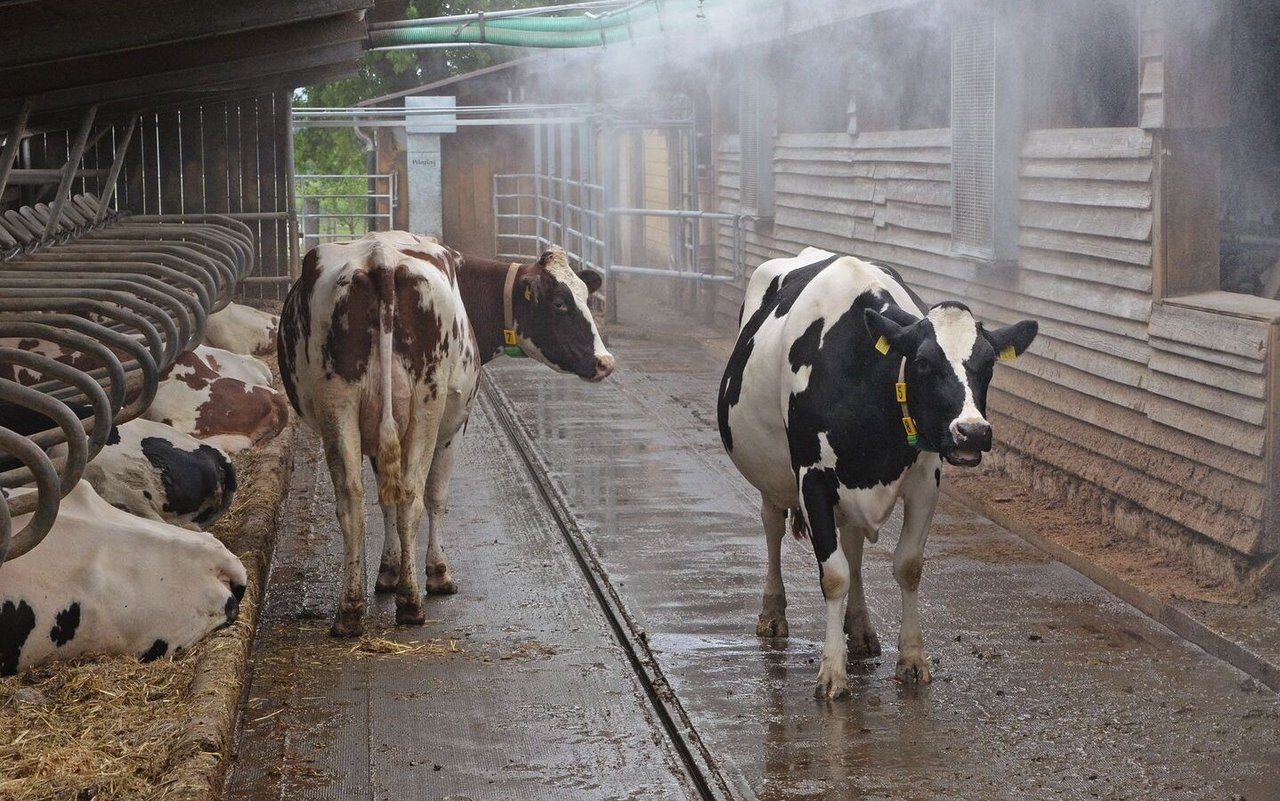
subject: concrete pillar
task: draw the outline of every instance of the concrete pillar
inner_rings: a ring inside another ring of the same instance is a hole
[[[415,233],[441,236],[443,232],[442,207],[441,134],[456,132],[456,116],[453,111],[457,102],[454,97],[421,96],[405,98],[408,177],[405,192],[408,204],[408,216],[409,230]],[[431,109],[440,111],[428,114],[414,114],[414,109]]]

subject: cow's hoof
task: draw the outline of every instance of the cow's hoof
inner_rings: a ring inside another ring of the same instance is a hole
[[[846,660],[842,657],[831,657],[823,655],[814,694],[816,699],[838,700],[847,698],[850,693],[848,685]]]
[[[426,577],[425,588],[426,592],[431,595],[451,595],[457,593],[457,587],[448,571],[445,570],[435,574],[428,573]]]
[[[789,636],[789,629],[787,621],[785,617],[777,616],[772,616],[761,614],[758,620],[756,630],[756,636],[763,638],[784,638]]]
[[[363,635],[363,609],[355,610],[340,610],[333,623],[330,630],[331,636],[342,638],[354,638]]]
[[[375,591],[379,593],[385,593],[394,592],[398,585],[399,581],[399,573],[398,569],[381,567],[379,570],[375,585]]]
[[[880,655],[882,651],[877,635],[869,620],[864,617],[860,623],[850,623],[847,619],[844,626],[847,637],[848,652],[850,657],[859,659],[872,657]]]
[[[415,596],[411,599],[397,596],[396,625],[409,625],[420,626],[425,624],[426,618],[425,609],[419,597]]]
[[[926,684],[932,681],[927,659],[923,653],[916,652],[901,655],[897,663],[895,671],[895,677],[899,682]]]

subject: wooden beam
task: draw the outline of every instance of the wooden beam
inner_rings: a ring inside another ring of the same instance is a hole
[[[233,35],[212,37],[181,44],[171,44],[107,56],[95,56],[60,62],[53,68],[46,65],[27,65],[0,70],[0,97],[23,95],[47,95],[55,105],[61,94],[91,90],[96,101],[101,102],[152,82],[167,89],[206,86],[244,73],[238,66],[256,60],[260,76],[298,68],[288,62],[296,54],[322,51],[337,45],[365,42],[366,32],[364,22],[357,13],[344,15]],[[342,60],[336,53],[329,61]]]
[[[32,103],[31,98],[27,98],[22,101],[17,114],[8,130],[4,149],[0,154],[0,195],[2,195],[11,172],[19,145],[24,135]]]
[[[0,52],[0,68],[28,65],[41,65],[88,56],[94,57],[227,34],[241,33],[372,8],[373,0],[223,0],[214,4],[203,0],[186,1],[145,4],[131,3],[131,7],[99,10],[89,3],[76,3],[74,18],[54,12],[43,13],[39,19],[10,29],[5,46]],[[67,35],[72,28],[76,35]]]
[[[50,218],[44,230],[44,236],[48,237],[59,227],[61,214],[66,202],[69,198],[71,185],[75,177],[77,167],[83,155],[97,110],[96,106],[91,105],[85,110],[83,120],[75,141],[69,151],[62,178],[61,178],[50,214]]]

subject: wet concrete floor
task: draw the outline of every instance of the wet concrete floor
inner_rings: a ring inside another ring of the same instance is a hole
[[[723,363],[686,337],[653,335],[624,325],[611,333],[620,369],[602,385],[587,385],[526,362],[495,362],[487,376],[506,394],[633,617],[637,618],[698,733],[719,761],[744,777],[760,799],[1280,799],[1280,698],[1233,668],[1186,643],[980,516],[945,498],[933,526],[920,596],[926,648],[935,660],[933,685],[916,691],[893,680],[900,597],[889,568],[897,521],[890,521],[863,565],[869,606],[886,652],[874,660],[850,663],[852,698],[837,703],[813,700],[824,611],[812,556],[805,545],[789,540],[783,551],[792,637],[768,642],[753,636],[765,563],[757,497],[724,456],[715,431],[715,390]],[[341,556],[326,471],[314,446],[298,448],[299,463],[254,662],[255,675],[229,798],[691,798],[600,614],[490,415],[476,412],[454,482],[448,540],[460,595],[429,600],[426,628],[394,630],[389,598],[370,603],[371,633],[417,647],[412,653],[364,655],[326,637]]]

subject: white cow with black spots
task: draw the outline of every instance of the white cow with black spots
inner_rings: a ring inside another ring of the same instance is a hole
[[[975,466],[991,445],[991,427],[985,417],[986,393],[996,359],[1011,359],[1028,347],[1038,332],[1034,320],[987,331],[964,304],[948,300],[927,309],[892,270],[809,247],[796,257],[767,261],[751,276],[740,321],[741,331],[721,384],[717,416],[722,440],[738,470],[762,493],[761,514],[768,544],[768,569],[757,635],[787,636],[780,553],[788,511],[797,534],[811,537],[827,608],[825,640],[815,694],[832,698],[847,695],[847,643],[859,657],[879,653],[878,638],[867,613],[861,578],[863,540],[873,541],[899,499],[904,502],[903,528],[894,553],[893,572],[902,593],[902,619],[895,676],[902,681],[930,681],[917,603],[925,543],[939,491],[942,459],[959,466]]]

